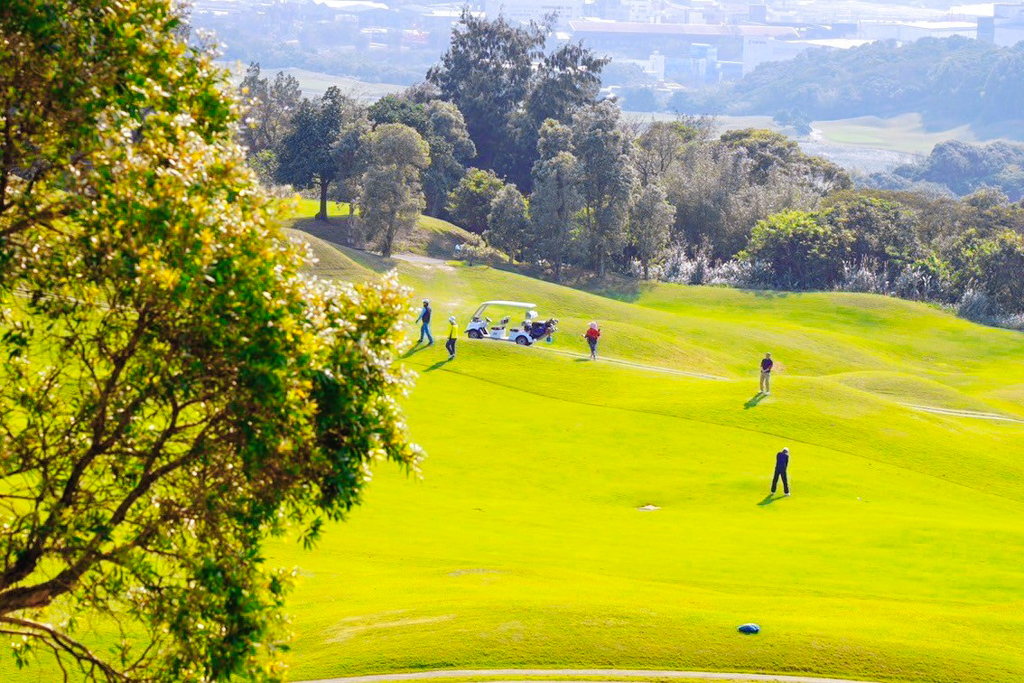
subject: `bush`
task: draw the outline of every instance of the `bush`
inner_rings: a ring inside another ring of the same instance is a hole
[[[774,274],[774,285],[794,289],[830,288],[842,279],[844,263],[849,253],[849,240],[845,232],[821,220],[818,215],[806,212],[790,211],[774,215],[756,224],[746,250],[740,254],[741,260],[762,261],[768,264]]]
[[[987,324],[991,322],[995,315],[995,306],[990,296],[982,290],[974,289],[967,289],[956,305],[956,312],[959,317],[976,322]]]
[[[878,267],[872,268],[871,262],[863,261],[859,263],[843,263],[842,268],[842,275],[835,288],[840,291],[881,294],[885,294],[888,290],[885,274],[879,272]]]

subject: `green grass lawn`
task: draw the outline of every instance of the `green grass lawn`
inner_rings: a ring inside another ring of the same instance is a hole
[[[422,375],[407,405],[412,435],[430,451],[421,481],[382,467],[363,506],[310,553],[284,541],[271,548],[274,561],[301,566],[303,578],[291,605],[297,633],[292,672],[296,679],[436,668],[547,667],[673,668],[828,675],[895,681],[1019,681],[1024,675],[1024,573],[1018,557],[1024,541],[1024,424],[920,413],[904,403],[980,411],[1024,419],[1024,335],[972,325],[929,306],[865,295],[752,293],[728,289],[660,285],[641,288],[628,304],[490,269],[388,262],[357,252],[335,253],[330,274],[355,280],[396,265],[417,296],[432,297],[438,321],[454,312],[463,324],[478,302],[491,297],[529,300],[563,321],[554,346],[524,349],[496,342],[460,340],[459,357],[449,364],[439,343],[406,359]],[[581,362],[583,326],[592,318],[603,325],[602,356],[721,378],[704,379],[610,362]],[[774,453],[785,444],[792,449],[793,497],[766,501]],[[768,349],[780,363],[771,396],[755,402],[757,360]],[[744,638],[734,628],[749,620],[762,625],[762,635]]]
[[[869,116],[829,121],[816,121],[812,124],[814,128],[820,130],[827,141],[831,142],[906,153],[927,155],[937,143],[949,140],[958,140],[976,142],[978,137],[968,124],[943,131],[929,131],[925,128],[920,114],[911,113],[884,119],[873,116]]]
[[[625,302],[542,282],[493,268],[385,260],[308,237],[324,276],[361,280],[396,266],[416,297],[433,299],[438,337],[449,314],[463,325],[480,301],[497,298],[530,301],[562,322],[554,344],[528,348],[492,341],[459,340],[458,359],[448,363],[442,344],[411,352],[405,361],[421,375],[406,405],[411,433],[429,452],[420,481],[381,465],[362,505],[310,552],[285,539],[268,547],[271,563],[299,567],[300,583],[289,604],[295,632],[291,677],[297,680],[426,669],[524,667],[685,669],[817,675],[904,682],[1019,681],[1024,679],[1024,523],[1024,423],[928,414],[905,404],[985,412],[1024,421],[1024,334],[970,324],[933,307],[870,295],[821,293],[787,294],[669,285],[636,286]],[[766,498],[776,450],[790,446],[792,498]],[[757,363],[766,350],[778,361],[771,396],[757,400]],[[591,319],[602,324],[601,361],[584,361],[582,331]],[[751,620],[763,626],[760,636],[742,636],[735,627]]]

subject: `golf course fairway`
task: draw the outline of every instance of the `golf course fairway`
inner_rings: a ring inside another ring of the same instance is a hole
[[[412,436],[430,453],[419,481],[382,464],[361,506],[309,553],[290,540],[271,544],[271,560],[300,568],[300,585],[290,604],[296,633],[290,677],[298,680],[433,669],[616,667],[819,675],[883,681],[1021,681],[1024,672],[1024,334],[970,324],[933,307],[879,296],[825,293],[791,294],[666,285],[643,287],[621,302],[486,267],[383,260],[313,241],[323,275],[358,281],[395,266],[418,300],[432,299],[436,345],[414,349],[404,361],[421,374],[406,404]],[[506,342],[459,340],[457,359],[447,363],[443,340],[449,314],[464,327],[476,305],[489,298],[536,302],[541,316],[561,319],[555,342],[522,349]],[[767,499],[775,452],[790,447],[793,497]],[[757,363],[767,350],[777,361],[771,396],[757,400]],[[586,361],[581,333],[592,319],[602,327],[598,362]],[[751,620],[763,627],[759,636],[743,636],[735,627]]]
[[[418,479],[381,462],[362,504],[307,552],[294,538],[273,540],[266,549],[270,565],[297,567],[298,584],[288,604],[294,633],[289,678],[300,681],[356,675],[455,669],[645,669],[800,675],[911,683],[1024,681],[1024,334],[971,324],[933,306],[863,294],[758,292],[661,284],[628,287],[612,299],[483,266],[382,259],[303,236],[312,243],[320,275],[353,282],[395,269],[413,293],[408,332],[422,297],[433,302],[435,345],[410,349],[403,361],[420,376],[405,405],[411,436],[429,453]],[[479,303],[493,298],[534,302],[541,317],[561,320],[553,343],[529,346],[460,337],[456,359],[448,363],[443,343],[449,314],[464,328]],[[775,452],[789,446],[792,497],[768,496]],[[758,362],[768,350],[776,361],[771,396],[757,396]],[[581,334],[592,319],[601,325],[599,360],[589,361]],[[16,674],[7,659],[1,672],[15,681],[50,680],[45,665]],[[738,634],[738,624],[759,623],[760,635]]]

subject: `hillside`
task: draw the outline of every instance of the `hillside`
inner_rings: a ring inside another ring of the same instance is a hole
[[[669,668],[828,675],[892,681],[1016,681],[1024,674],[1020,591],[1024,576],[1014,551],[1024,540],[1018,518],[1024,507],[1024,335],[969,324],[928,306],[868,295],[783,294],[663,285],[644,288],[627,304],[488,268],[392,262],[349,251],[331,264],[330,275],[358,279],[394,265],[418,296],[432,297],[438,322],[454,312],[462,324],[479,301],[490,298],[526,299],[562,321],[554,345],[524,349],[491,341],[460,341],[458,359],[448,364],[440,345],[411,352],[406,361],[422,375],[407,405],[411,432],[430,452],[421,482],[382,468],[364,506],[309,554],[290,541],[274,545],[273,560],[300,566],[303,578],[292,605],[297,633],[293,676],[298,679],[401,670],[513,666]],[[793,450],[793,498],[766,498],[774,452],[784,444]],[[757,399],[755,363],[766,350],[780,362],[771,397]],[[591,318],[602,323],[601,362],[584,362],[579,334]],[[765,630],[755,639],[738,635],[736,624],[756,620]]]
[[[396,267],[415,298],[432,298],[438,336],[451,313],[463,324],[481,300],[503,298],[530,301],[562,322],[553,344],[524,348],[500,342],[459,340],[457,360],[448,363],[441,344],[410,349],[404,361],[421,375],[406,405],[411,433],[429,452],[420,481],[381,465],[363,504],[342,524],[330,524],[320,544],[308,552],[294,539],[274,540],[267,549],[270,565],[297,568],[298,586],[288,605],[295,633],[289,678],[300,681],[366,673],[496,667],[669,669],[827,676],[907,683],[1016,682],[1024,676],[1021,548],[1024,536],[1024,334],[973,325],[929,306],[869,295],[772,293],[671,285],[642,286],[621,302],[483,266],[467,267],[436,261],[386,260],[293,231],[289,235],[309,242],[323,276],[359,281]],[[775,451],[790,447],[793,497],[767,496]],[[757,396],[756,362],[768,350],[777,361],[771,396]],[[599,362],[586,361],[580,333],[591,319],[603,326]],[[14,683],[51,680],[48,668],[2,671]],[[748,620],[761,624],[762,634],[747,638],[734,629]]]
[[[457,244],[481,244],[481,238],[449,222],[421,214],[415,230],[410,233],[399,235],[395,244],[396,252],[436,258],[452,258]],[[297,204],[295,215],[288,223],[289,228],[300,231],[333,244],[367,246],[365,238],[351,225],[351,207],[346,203],[331,202],[328,206],[328,221],[315,218],[319,208],[318,202],[308,199],[300,199]]]

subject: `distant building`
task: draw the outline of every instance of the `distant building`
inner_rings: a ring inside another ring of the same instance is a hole
[[[976,21],[914,21],[910,22],[865,20],[860,22],[858,34],[860,38],[867,40],[895,40],[901,42],[912,42],[926,37],[937,38],[946,38],[954,36],[961,36],[969,38],[976,38],[978,25]]]
[[[1002,47],[1011,46],[1024,39],[1024,4],[994,4],[993,10],[991,38],[990,42]],[[979,21],[979,40],[983,39],[980,33],[981,25]]]
[[[557,27],[566,27],[569,22],[582,18],[584,4],[583,0],[485,0],[484,6],[485,14],[488,19],[495,19],[500,15],[514,23],[528,23],[532,21],[541,21],[549,14],[557,14]]]

